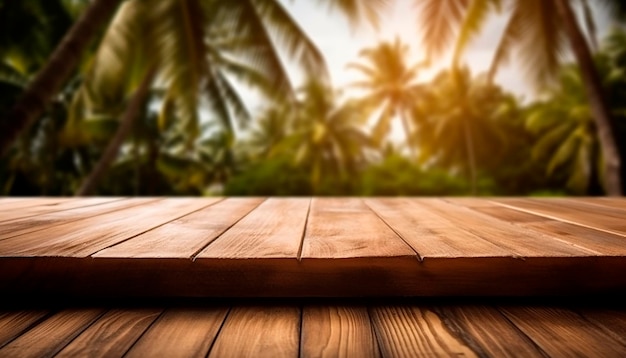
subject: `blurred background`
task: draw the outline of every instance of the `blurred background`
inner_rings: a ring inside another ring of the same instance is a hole
[[[0,0],[0,195],[38,196],[107,195],[386,195],[621,195],[626,181],[626,4],[623,0],[37,0]]]

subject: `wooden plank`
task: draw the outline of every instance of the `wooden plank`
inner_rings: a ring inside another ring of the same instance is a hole
[[[296,258],[302,237],[309,207],[310,199],[300,198],[281,199],[273,198],[266,201],[213,242],[205,249],[197,255],[197,259],[208,258]]]
[[[510,222],[521,227],[555,237],[568,244],[594,252],[599,255],[618,256],[626,256],[626,239],[622,236],[577,225],[554,220],[505,207],[495,205],[490,207],[476,208],[474,210],[498,219]]]
[[[430,257],[484,257],[513,256],[513,253],[479,237],[441,215],[432,211],[426,205],[421,205],[419,200],[392,198],[394,199],[369,199],[364,202],[378,215],[416,251],[421,258]]]
[[[38,205],[18,210],[5,211],[0,214],[0,222],[12,221],[18,219],[32,218],[36,216],[44,215],[50,213],[81,208],[124,200],[124,198],[116,197],[102,197],[98,198],[75,198],[56,203]]]
[[[159,309],[115,309],[107,312],[58,353],[55,357],[92,357],[99,356],[122,357],[132,345],[147,328],[158,316],[163,311]]]
[[[0,240],[0,256],[41,256],[46,257],[55,256],[78,257],[86,257],[98,251],[114,245],[129,238],[143,233],[168,222],[179,218],[216,202],[217,198],[207,199],[169,199],[137,206],[77,221],[59,225],[44,231],[39,231],[11,238]]]
[[[594,357],[622,357],[626,351],[626,345],[605,333],[602,329],[590,324],[579,315],[567,309],[542,307],[504,307],[503,312],[515,325],[531,339],[549,356],[559,357],[563,356]]]
[[[449,331],[438,316],[432,311],[412,306],[378,306],[370,308],[370,313],[381,350],[383,356],[403,357],[434,356],[456,356],[473,357],[477,356],[471,348]]]
[[[592,256],[597,254],[592,251],[570,245],[550,235],[543,234],[517,226],[508,222],[502,221],[465,207],[438,199],[419,201],[431,210],[445,217],[457,225],[474,234],[494,244],[510,251],[521,257],[557,257],[580,256]]]
[[[345,357],[349,356],[360,357],[378,357],[380,353],[366,307],[362,306],[352,306],[319,305],[315,306],[307,306],[303,308],[301,340],[301,357]]]
[[[255,307],[245,306],[235,306],[231,311],[209,354],[209,357],[267,357],[276,358],[285,357],[294,358],[298,356],[299,346],[300,309],[293,306],[259,306]]]
[[[613,211],[609,209],[603,210],[598,214],[599,210],[591,210],[571,202],[565,204],[553,200],[523,199],[500,199],[492,201],[499,205],[511,208],[517,210],[524,211],[556,220],[567,222],[623,236],[626,236],[626,221],[623,214],[618,211]]]
[[[9,342],[20,335],[44,317],[48,312],[44,310],[25,310],[21,311],[4,312],[0,314],[0,347],[2,347]]]
[[[36,358],[45,357],[52,357],[70,342],[101,315],[103,311],[99,309],[67,309],[56,314],[47,319],[9,343],[0,350],[0,356],[25,358],[30,357]]]
[[[34,197],[30,198],[25,198],[22,200],[15,201],[6,203],[0,207],[0,218],[2,218],[2,215],[8,212],[11,212],[23,210],[27,208],[32,207],[43,205],[53,205],[66,202],[71,200],[74,198],[66,197]]]
[[[626,209],[626,199],[623,197],[614,198],[616,197],[590,197],[592,198],[586,197],[588,198],[581,198],[580,200],[598,205],[601,205],[606,207],[615,208]]]
[[[613,309],[599,308],[588,308],[578,309],[576,310],[586,319],[601,328],[607,334],[626,345],[626,311]]]
[[[125,356],[126,358],[163,357],[206,357],[209,350],[214,341],[229,309],[216,307],[208,307],[206,308],[178,308],[168,309],[135,344]]]
[[[96,253],[93,257],[100,258],[126,257],[133,258],[157,258],[161,257],[174,258],[190,258],[205,247],[261,203],[264,199],[256,198],[230,198],[178,219],[129,240]]]
[[[301,258],[347,258],[370,257],[417,257],[416,252],[412,249],[358,198],[313,198],[309,218],[303,243]]]
[[[445,318],[445,322],[451,330],[455,332],[481,356],[500,357],[545,357],[544,353],[535,344],[504,317],[496,308],[487,306],[450,305],[436,309]]]
[[[134,199],[130,200],[115,201],[92,206],[87,206],[65,211],[51,212],[33,217],[28,217],[2,222],[0,225],[0,240],[18,236],[37,231],[48,230],[55,226],[72,222],[116,211],[151,202],[154,202],[159,199]]]

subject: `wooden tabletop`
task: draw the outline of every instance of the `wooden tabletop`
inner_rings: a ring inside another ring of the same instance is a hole
[[[51,296],[266,297],[459,296],[505,296],[626,293],[626,200],[611,198],[298,198],[215,198],[0,198],[0,293],[6,297],[19,297],[45,294]]]

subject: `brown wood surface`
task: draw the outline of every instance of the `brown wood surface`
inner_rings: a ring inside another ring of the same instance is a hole
[[[212,205],[173,221],[167,223],[146,233],[96,253],[93,257],[100,258],[122,257],[143,258],[163,257],[168,258],[191,258],[260,204],[264,199],[252,198],[231,198],[220,202],[216,200]]]
[[[32,326],[45,317],[48,312],[45,310],[26,310],[22,311],[16,311],[0,313],[0,348],[12,340],[20,335]]]
[[[58,357],[93,357],[98,356],[121,357],[141,335],[146,329],[158,316],[162,310],[156,309],[139,309],[129,310],[115,309],[107,312],[94,323],[86,329],[76,338],[55,356]]]
[[[301,312],[297,307],[291,306],[241,306],[232,308],[210,352],[209,357],[264,357],[279,358],[286,357],[293,358],[298,356],[299,349]]]
[[[9,255],[13,254],[47,256],[86,257],[98,251],[116,244],[136,235],[141,234],[211,204],[216,199],[165,199],[161,201],[148,203],[105,214],[55,226],[48,230],[35,232],[11,238],[0,240],[0,255]]]
[[[626,352],[626,345],[622,342],[607,334],[603,330],[584,319],[579,315],[567,309],[555,307],[505,307],[502,311],[514,324],[540,347],[547,355],[555,357],[567,356],[590,357],[623,357]]]
[[[505,221],[497,220],[471,209],[450,203],[443,200],[435,199],[428,202],[428,208],[444,216],[458,225],[486,240],[500,247],[507,249],[521,257],[550,257],[585,256],[594,255],[593,251],[573,246],[556,239],[552,236],[543,234],[520,227]]]
[[[496,245],[468,231],[464,227],[429,209],[427,204],[422,204],[410,199],[369,199],[364,202],[371,208],[410,245],[411,245],[421,258],[430,257],[478,257],[513,256],[512,252]]]
[[[404,357],[433,356],[453,356],[476,357],[474,351],[460,339],[452,334],[439,317],[431,310],[413,306],[382,306],[372,308],[370,312],[383,356]]]
[[[296,258],[301,243],[310,203],[310,198],[292,198],[287,200],[273,198],[267,200],[256,208],[253,212],[246,216],[197,255],[197,259],[206,258],[229,258],[233,259],[272,258]]]
[[[494,357],[545,357],[545,353],[532,341],[495,308],[490,306],[450,305],[438,310],[444,317],[447,326],[460,338],[482,355]]]
[[[12,220],[5,221],[0,224],[0,240],[18,236],[39,231],[48,230],[58,225],[66,224],[88,218],[95,217],[108,213],[114,213],[127,208],[157,201],[159,199],[135,199],[131,200],[118,200],[101,203],[97,205],[88,205],[61,211],[54,211],[43,213],[34,217],[30,216]],[[68,201],[65,203],[78,203],[83,201]]]
[[[362,199],[354,198],[313,198],[303,244],[301,258],[335,258],[416,256],[415,252],[373,212],[366,206]]]
[[[609,210],[598,213],[599,210],[591,210],[587,207],[583,207],[575,201],[566,201],[527,199],[504,199],[494,200],[498,205],[505,206],[561,221],[573,223],[578,225],[585,226],[602,231],[605,231],[624,236],[626,236],[626,223],[622,210]]]
[[[626,270],[626,234],[613,233],[602,225],[609,223],[615,228],[622,209],[616,209],[593,227],[514,207],[500,202],[546,204],[551,209],[573,205],[568,215],[596,206],[606,215],[611,208],[580,199],[458,198],[170,198],[121,199],[108,202],[84,201],[92,205],[51,212],[36,217],[0,222],[0,232],[10,236],[0,240],[0,288],[11,297],[40,295],[169,297],[206,296],[214,297],[373,296],[500,295],[609,294],[626,293],[626,275],[616,274]],[[63,199],[62,204],[77,203],[76,199]]]
[[[346,357],[350,356],[367,358],[381,356],[367,310],[366,306],[307,306],[303,309],[301,341],[301,357]]]
[[[0,356],[7,357],[31,357],[35,358],[50,357],[54,355],[69,343],[101,315],[103,311],[99,309],[69,309],[57,313],[23,334],[0,349]]]
[[[166,311],[150,328],[130,350],[125,357],[135,357],[139,358],[160,356],[165,357],[206,357],[208,352],[216,337],[228,312],[227,308],[220,307],[202,308],[173,308]]]
[[[125,198],[105,197],[97,197],[95,198],[78,198],[68,199],[61,202],[53,202],[53,203],[30,206],[26,208],[13,208],[9,205],[3,209],[0,209],[0,222],[18,219],[38,217],[39,216],[61,211],[77,209],[85,207],[104,204],[122,200]],[[3,207],[2,202],[0,202],[0,207]]]

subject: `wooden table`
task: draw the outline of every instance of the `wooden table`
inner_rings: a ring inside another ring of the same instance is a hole
[[[495,199],[327,198],[169,198],[12,199],[0,199],[0,289],[7,295],[46,295],[180,297],[445,296],[503,296],[625,293],[626,288],[626,200],[603,198],[567,199],[538,199],[504,198]]]
[[[425,356],[575,356],[626,357],[626,224],[626,200],[605,198],[553,199],[504,198],[447,198],[425,199],[401,198],[35,198],[0,198],[0,293],[5,303],[0,308],[0,356],[209,356],[328,357]]]

